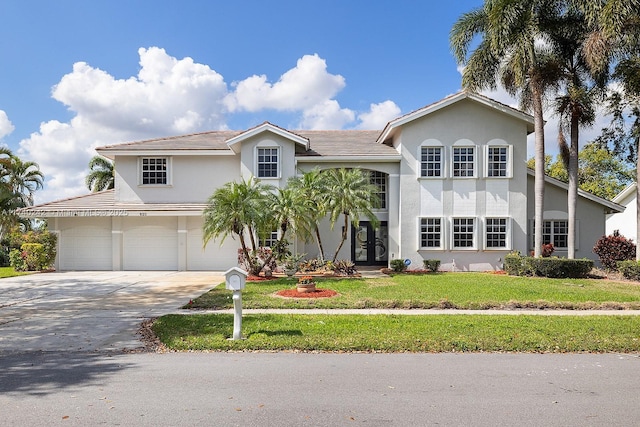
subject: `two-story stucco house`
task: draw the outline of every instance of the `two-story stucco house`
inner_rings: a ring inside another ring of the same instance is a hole
[[[387,265],[390,259],[410,259],[413,267],[422,267],[422,259],[440,259],[444,270],[500,270],[504,256],[514,250],[527,254],[532,248],[533,176],[526,166],[527,135],[533,131],[533,117],[480,95],[462,92],[390,121],[383,130],[291,131],[266,122],[247,131],[215,131],[107,146],[96,149],[98,153],[115,161],[115,190],[38,205],[21,211],[24,216],[48,218],[49,228],[59,234],[58,270],[94,270],[223,270],[235,265],[239,243],[229,238],[221,245],[215,241],[202,248],[202,212],[209,196],[224,183],[254,177],[279,188],[291,177],[314,168],[358,167],[370,171],[372,182],[378,185],[382,203],[376,213],[381,224],[375,231],[366,220],[350,230],[350,238],[337,258],[354,260],[358,264]],[[621,206],[582,192],[579,198],[579,238],[578,257],[592,257],[591,246],[604,233],[605,214],[622,211]],[[544,237],[561,249],[567,242],[566,186],[548,179]],[[325,249],[336,248],[341,230],[331,230],[327,220],[322,224]],[[314,244],[296,240],[294,249],[311,257],[318,255]]]

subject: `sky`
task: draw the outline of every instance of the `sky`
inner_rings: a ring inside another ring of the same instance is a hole
[[[482,0],[458,0],[454,2],[428,2],[420,0],[269,0],[200,1],[98,0],[3,0],[0,4],[0,58],[0,144],[6,145],[23,159],[37,162],[45,176],[45,188],[36,193],[36,204],[89,193],[84,184],[89,159],[96,154],[95,147],[157,137],[172,136],[219,129],[246,129],[267,121],[288,129],[381,129],[390,120],[461,90],[461,71],[451,53],[448,40],[451,27],[462,14],[482,5]],[[547,153],[556,154],[557,123],[550,117],[545,130]],[[483,94],[515,107],[518,102],[500,90]],[[584,142],[599,133],[603,119],[590,131],[582,132]]]

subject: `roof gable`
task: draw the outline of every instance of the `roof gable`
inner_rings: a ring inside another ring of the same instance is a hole
[[[239,144],[243,141],[265,132],[269,132],[277,135],[292,141],[297,145],[301,146],[305,151],[309,149],[309,139],[301,136],[285,129],[267,122],[262,123],[262,124],[243,132],[236,136],[227,140],[227,146],[237,153],[239,152]]]
[[[419,109],[388,122],[377,140],[378,143],[382,143],[395,133],[397,129],[408,123],[463,100],[468,99],[496,110],[514,118],[524,121],[527,125],[528,132],[533,132],[533,117],[521,111],[482,95],[466,91],[462,91]]]

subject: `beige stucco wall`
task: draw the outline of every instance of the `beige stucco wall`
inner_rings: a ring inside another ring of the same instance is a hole
[[[241,180],[240,169],[240,158],[236,155],[204,156],[171,156],[170,173],[171,184],[167,186],[151,186],[139,185],[139,157],[133,156],[116,156],[116,201],[134,203],[204,203],[215,189],[230,181],[237,181]]]

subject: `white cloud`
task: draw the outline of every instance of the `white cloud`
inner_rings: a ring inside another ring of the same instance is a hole
[[[359,129],[369,129],[373,130],[377,129],[381,129],[390,121],[400,116],[402,110],[392,101],[388,100],[381,103],[370,105],[370,111],[357,115],[360,122],[358,126]]]
[[[266,109],[273,109],[281,111],[296,111],[313,109],[331,99],[346,86],[344,77],[328,73],[325,60],[316,54],[304,56],[298,60],[296,66],[282,75],[276,83],[269,83],[265,75],[254,75],[244,80],[232,83],[236,90],[225,98],[225,102],[230,111],[243,111],[254,112]]]
[[[360,128],[382,128],[388,120],[397,116],[400,110],[391,100],[371,105],[369,111],[358,114],[359,125],[354,111],[340,106],[335,97],[346,85],[344,77],[328,72],[326,61],[317,55],[306,55],[299,59],[294,67],[282,74],[275,83],[270,83],[266,76],[252,76],[228,86],[221,75],[206,65],[196,63],[190,58],[177,59],[167,54],[163,48],[138,49],[140,69],[137,75],[118,80],[107,72],[83,62],[75,63],[71,72],[63,76],[52,92],[52,97],[67,106],[75,115],[67,124],[54,120],[41,123],[39,130],[20,142],[19,154],[38,163],[46,178],[45,189],[36,194],[37,203],[87,193],[84,183],[88,162],[99,146],[162,136],[177,135],[206,130],[227,128],[227,118],[234,113],[273,110],[292,114],[303,129],[337,129],[356,126]],[[14,129],[5,114],[0,110],[0,138]]]
[[[8,135],[12,133],[15,128],[14,127],[14,126],[9,119],[5,111],[1,110],[0,111],[0,139],[1,139]]]
[[[315,105],[307,109],[303,113],[303,118],[301,122],[301,129],[321,130],[340,129],[346,125],[354,121],[355,117],[355,113],[348,109],[341,109],[337,101],[333,100],[327,100],[322,103]]]

